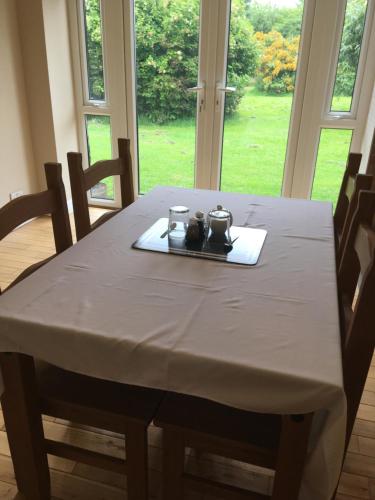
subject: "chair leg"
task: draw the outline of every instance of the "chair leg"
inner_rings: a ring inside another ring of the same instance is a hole
[[[164,428],[163,431],[163,489],[162,500],[183,500],[183,478],[184,468],[185,448],[182,433]]]
[[[148,451],[147,428],[144,424],[133,422],[127,423],[125,437],[125,438],[127,473],[127,482],[128,500],[148,500],[148,462],[147,457]]]
[[[9,353],[0,355],[0,360],[5,389],[2,398],[2,405],[5,423],[18,489],[24,496],[26,500],[50,500],[50,478],[46,451],[44,445],[44,436],[41,415],[38,405],[38,398],[33,358],[25,355]]]
[[[278,454],[272,497],[272,500],[298,500],[308,445],[313,414],[306,415],[290,416],[284,416],[283,421]]]

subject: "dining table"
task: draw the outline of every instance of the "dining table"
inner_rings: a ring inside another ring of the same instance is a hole
[[[346,423],[346,400],[343,384],[332,205],[327,202],[237,194],[209,190],[156,187],[0,297],[0,352],[23,353],[68,370],[103,379],[201,397],[237,408],[254,412],[281,414],[302,414],[314,412],[314,419],[300,494],[300,500],[330,500],[336,487],[342,464]],[[237,227],[266,229],[267,235],[258,262],[254,266],[135,249],[131,245],[161,217],[168,217],[169,206],[182,205],[189,207],[191,214],[198,210],[206,213],[219,204],[230,210]]]

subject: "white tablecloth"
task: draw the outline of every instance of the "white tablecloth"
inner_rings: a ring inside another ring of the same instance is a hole
[[[345,397],[343,389],[335,267],[333,224],[331,204],[326,203],[172,188],[156,188],[14,288],[0,297],[0,350],[26,353],[71,370],[102,378],[200,396],[246,410],[286,414],[324,410],[315,425],[315,433],[304,478],[301,497],[305,500],[329,500],[336,485],[341,463],[345,426]],[[233,211],[234,224],[267,229],[268,235],[258,265],[254,267],[134,250],[130,245],[160,217],[167,216],[169,205],[181,204],[206,212],[219,203]]]

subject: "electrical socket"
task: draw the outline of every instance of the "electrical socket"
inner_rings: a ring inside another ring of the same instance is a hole
[[[18,190],[20,191],[11,192],[9,196],[10,196],[10,200],[16,199],[17,198],[21,196],[23,196],[23,194],[24,194],[22,190]]]

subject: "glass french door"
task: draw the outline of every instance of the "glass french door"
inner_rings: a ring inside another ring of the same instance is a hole
[[[375,62],[370,54],[375,45],[374,22],[374,0],[283,0],[277,2],[238,0],[69,0],[72,24],[73,56],[76,81],[77,109],[81,122],[81,147],[87,165],[116,153],[117,136],[127,136],[131,139],[136,192],[145,193],[157,185],[192,187],[275,196],[282,195],[335,201],[348,151],[359,151],[369,103]],[[114,179],[108,179],[89,193],[90,202],[97,204],[119,204],[119,190]]]
[[[226,93],[224,109],[224,119],[220,179],[219,185],[221,190],[275,196],[281,196],[285,168],[291,167],[285,163],[291,120],[294,93],[297,82],[296,78],[300,55],[304,2],[300,0],[276,2],[266,10],[267,4],[250,6],[248,12],[250,27],[249,35],[255,40],[255,47],[249,43],[239,47],[236,39],[239,25],[244,17],[240,5],[232,2],[231,7],[226,76],[227,85],[234,87],[230,93]],[[239,78],[236,74],[236,65],[245,58],[249,75]],[[259,18],[260,14],[274,15],[275,21]],[[241,87],[236,88],[236,79]]]
[[[157,184],[165,184],[276,196],[282,195],[335,201],[350,148],[359,149],[365,116],[364,103],[369,102],[370,95],[366,90],[366,60],[373,20],[374,1],[370,0],[283,0],[277,2],[235,0],[135,0],[135,47],[136,61],[139,168],[140,192],[145,192]],[[175,36],[178,30],[186,32],[186,36]]]
[[[291,0],[278,2],[279,7],[268,8],[278,19],[279,31],[271,24],[265,28],[258,19],[260,7],[244,0],[134,0],[135,64],[136,68],[138,162],[139,166],[139,189],[142,194],[158,184],[203,188],[277,196],[281,195],[290,126],[293,100],[299,56],[304,8],[303,0]],[[290,24],[287,14],[293,18]]]

